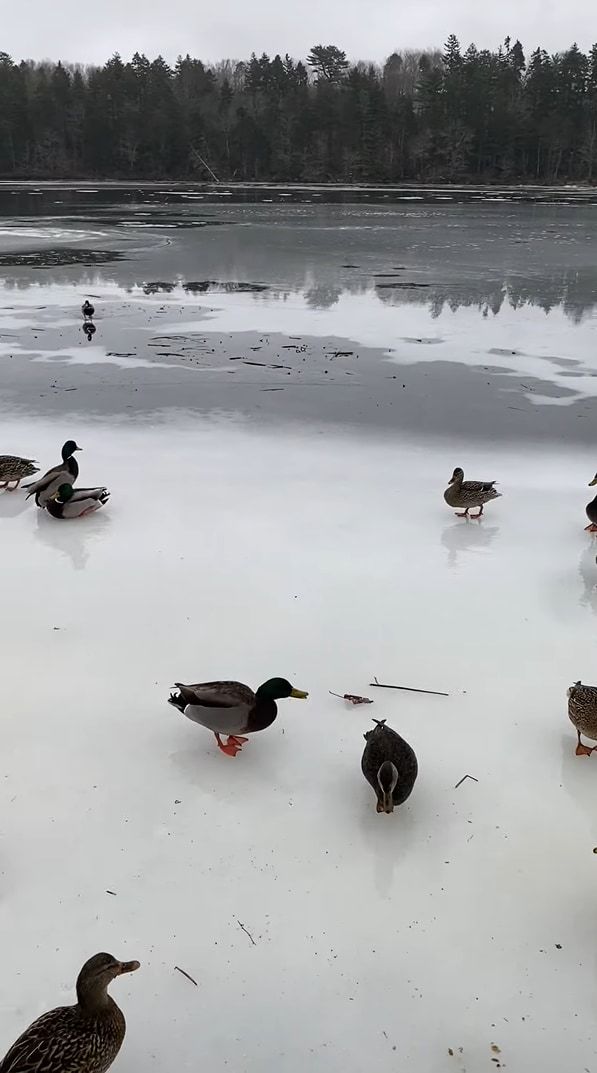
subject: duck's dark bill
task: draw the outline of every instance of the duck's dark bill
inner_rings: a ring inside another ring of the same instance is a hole
[[[292,698],[299,699],[308,699],[308,692],[293,688],[290,695]]]
[[[140,967],[140,962],[135,960],[134,961],[124,962],[120,962],[120,974],[130,973],[139,969]]]

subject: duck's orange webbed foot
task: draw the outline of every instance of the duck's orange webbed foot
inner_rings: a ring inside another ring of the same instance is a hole
[[[221,736],[217,733],[215,735],[219,749],[227,755],[233,757],[242,749],[242,745],[248,741],[248,738],[233,735],[229,735],[226,743],[222,742]]]
[[[597,532],[597,525],[596,525],[592,523],[585,527],[585,531],[590,532]]]
[[[592,753],[597,747],[588,747],[583,744],[579,739],[575,752],[577,756],[591,756]]]

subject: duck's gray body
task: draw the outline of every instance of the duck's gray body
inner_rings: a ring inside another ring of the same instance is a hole
[[[239,682],[229,681],[192,684],[174,683],[179,695],[172,694],[168,701],[188,718],[216,734],[239,735],[259,729],[264,729],[265,726],[253,727],[249,726],[251,716],[256,700],[255,693],[247,686]],[[274,720],[277,710],[276,705],[272,702],[273,715],[270,723]]]

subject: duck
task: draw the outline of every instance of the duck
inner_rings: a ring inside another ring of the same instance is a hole
[[[79,518],[96,511],[106,504],[110,495],[106,487],[88,488],[80,488],[74,489],[71,484],[63,483],[58,489],[51,499],[47,501],[46,508],[52,517],[59,519],[68,519]]]
[[[17,456],[5,455],[0,455],[0,487],[4,488],[8,491],[16,490],[23,479],[33,475],[40,471],[35,460],[22,458]],[[9,488],[10,484],[14,484],[14,488]]]
[[[124,1041],[126,1026],[124,1015],[106,990],[115,977],[135,971],[141,966],[138,961],[121,962],[108,953],[97,953],[83,965],[76,982],[77,1004],[56,1008],[42,1015],[31,1024],[14,1043],[0,1063],[0,1073],[72,1073],[105,1073],[113,1063]]]
[[[597,749],[597,745],[592,747],[585,746],[581,741],[581,733],[592,740],[597,741],[597,686],[586,685],[578,681],[568,689],[568,714],[570,720],[576,728],[578,741],[576,752],[577,756],[585,755],[589,756]]]
[[[273,723],[277,715],[276,700],[284,698],[307,699],[308,693],[293,687],[287,679],[276,677],[265,682],[254,692],[248,685],[235,681],[217,681],[188,685],[176,682],[168,701],[188,718],[214,733],[219,750],[234,758],[248,740],[247,735],[266,729]],[[222,741],[221,734],[228,735],[226,743]]]
[[[37,506],[44,508],[49,500],[54,496],[62,484],[68,483],[73,484],[79,475],[79,466],[74,456],[75,452],[83,450],[72,440],[67,440],[63,446],[61,454],[62,462],[49,470],[36,482],[24,486],[28,491],[27,499],[34,495]]]
[[[395,807],[405,802],[412,792],[418,773],[418,762],[414,750],[399,734],[386,725],[386,720],[374,720],[375,727],[364,734],[366,745],[362,756],[361,765],[363,774],[375,791],[377,798],[376,813],[392,813]]]
[[[586,505],[586,514],[589,520],[589,525],[585,527],[585,531],[592,532],[597,532],[597,493],[593,500]],[[589,487],[593,487],[597,485],[597,473],[589,485]]]
[[[456,467],[444,493],[444,499],[449,506],[465,508],[462,512],[456,512],[458,517],[469,517],[469,511],[472,507],[478,507],[478,514],[470,514],[470,518],[480,518],[483,513],[484,505],[492,500],[502,495],[494,487],[496,481],[483,482],[473,481],[464,481],[464,472],[462,468]]]
[[[82,307],[82,313],[85,318],[90,318],[94,316],[95,310],[94,306],[86,299]]]

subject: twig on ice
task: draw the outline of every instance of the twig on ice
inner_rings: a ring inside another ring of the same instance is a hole
[[[197,987],[199,987],[195,979],[191,976],[183,969],[176,965],[173,968],[184,976]]]
[[[374,676],[374,681],[370,683],[370,686],[381,688],[397,689],[398,690],[429,694],[449,697],[448,693],[417,688],[383,683],[379,682],[376,676]]]
[[[237,917],[237,922],[239,925],[241,929],[249,938],[252,944],[256,946],[257,945],[252,935],[251,934],[245,927]]]
[[[470,779],[473,781],[478,782],[479,780],[473,776],[468,774],[466,774],[466,775],[462,777],[460,781],[456,784],[454,788],[458,788],[466,779]]]
[[[106,890],[106,893],[113,896],[117,896],[115,892],[111,890]]]

